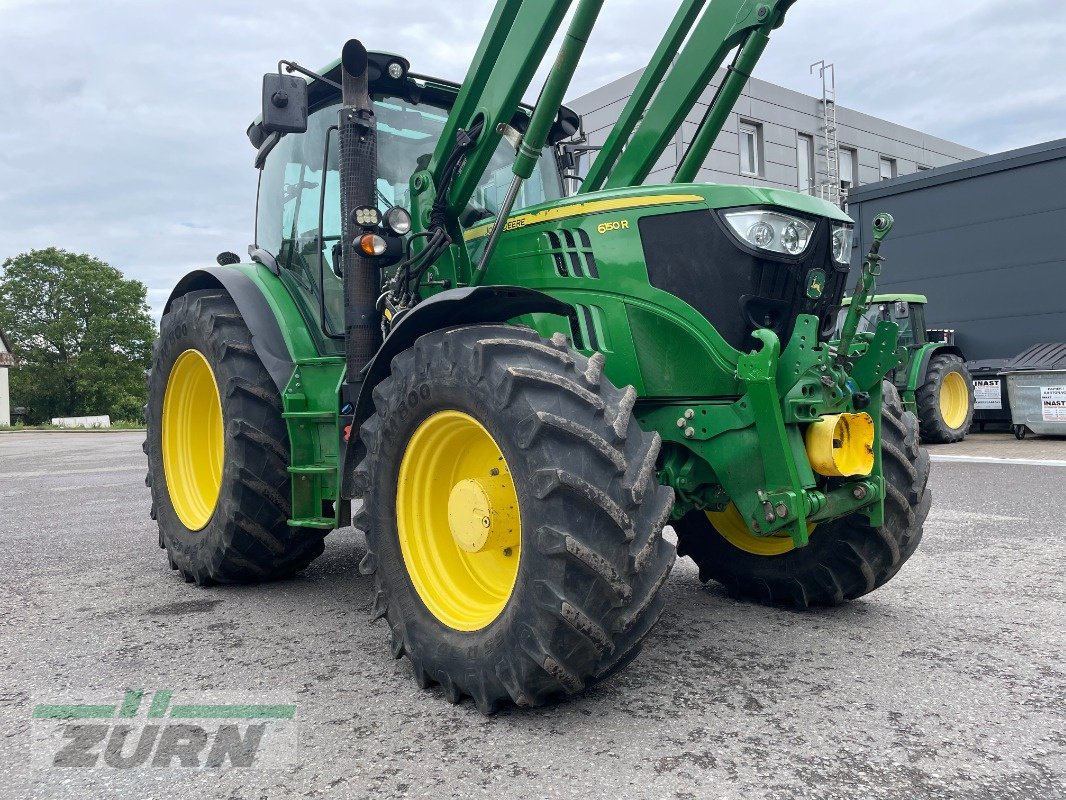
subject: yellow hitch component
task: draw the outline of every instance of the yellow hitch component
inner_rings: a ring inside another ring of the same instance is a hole
[[[520,509],[514,481],[507,462],[493,436],[474,417],[454,409],[433,413],[420,424],[409,439],[398,472],[396,497],[397,531],[403,562],[414,589],[433,616],[441,623],[460,632],[484,629],[503,612],[514,590],[520,561],[522,538]]]
[[[213,516],[221,488],[224,457],[224,424],[220,396],[212,369],[203,354],[193,348],[180,354],[172,366],[164,395],[161,430],[163,463],[169,497],[179,519],[186,528],[195,531],[203,529]]]
[[[811,467],[819,474],[832,477],[843,477],[868,475],[874,467],[874,421],[867,412],[823,416],[808,427],[805,437],[806,448]]]

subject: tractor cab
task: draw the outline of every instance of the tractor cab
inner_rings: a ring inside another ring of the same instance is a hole
[[[321,346],[334,351],[342,350],[344,331],[344,299],[341,254],[340,158],[337,119],[341,103],[339,58],[311,78],[284,76],[290,94],[295,80],[303,84],[295,91],[306,92],[306,112],[291,127],[305,130],[278,131],[277,121],[269,119],[270,105],[264,102],[264,113],[249,126],[247,136],[257,150],[256,163],[260,170],[254,244],[250,250],[253,259],[273,269],[294,296]],[[373,101],[377,135],[376,204],[383,224],[380,231],[385,251],[377,262],[383,269],[401,259],[410,245],[404,238],[411,229],[411,182],[413,174],[425,169],[438,143],[460,88],[458,84],[410,72],[407,60],[389,53],[367,52],[370,95]],[[553,146],[578,131],[579,116],[563,106],[556,116],[546,147],[516,199],[516,209],[560,199],[563,191]],[[501,138],[458,221],[465,229],[497,215],[511,176],[514,148]],[[522,105],[510,123],[515,130],[525,130],[532,109]],[[431,271],[427,280],[448,289],[450,282]]]
[[[872,334],[880,322],[893,322],[899,327],[898,344],[904,351],[904,357],[887,376],[899,390],[905,406],[919,417],[923,439],[930,443],[951,443],[964,438],[972,420],[974,408],[972,379],[965,365],[962,350],[956,345],[954,329],[926,329],[925,309],[927,296],[919,294],[881,294],[873,297],[869,306],[859,319],[858,333]],[[846,297],[842,302],[833,339],[839,339],[852,298]]]
[[[953,334],[953,331],[927,331],[925,327],[925,315],[924,310],[927,300],[924,295],[914,294],[882,294],[874,297],[868,309],[861,315],[858,333],[874,333],[878,323],[883,321],[896,323],[899,328],[898,345],[909,348],[918,348],[930,341],[930,334]],[[846,296],[842,301],[833,337],[838,339],[852,298]]]

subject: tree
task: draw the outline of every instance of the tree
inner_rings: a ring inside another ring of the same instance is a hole
[[[40,422],[58,416],[109,414],[115,419],[139,419],[146,399],[145,374],[150,365],[155,328],[146,301],[146,285],[123,277],[121,272],[93,256],[49,248],[31,251],[3,261],[0,277],[0,329],[5,331],[21,365],[11,373],[12,404],[29,407],[29,421]]]

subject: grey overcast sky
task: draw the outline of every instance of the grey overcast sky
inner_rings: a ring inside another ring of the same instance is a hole
[[[347,37],[359,37],[369,48],[406,54],[416,71],[461,81],[492,7],[490,0],[377,1],[187,0],[0,0],[0,51],[5,57],[4,125],[0,128],[0,260],[29,249],[53,245],[96,255],[149,285],[149,302],[158,309],[178,277],[227,249],[243,254],[252,237],[256,176],[244,130],[258,111],[261,76],[285,57],[315,68],[335,58]],[[820,87],[807,65],[822,58],[836,63],[840,104],[988,152],[997,152],[1066,136],[1066,0],[798,0],[754,73],[759,78],[812,94]],[[569,93],[573,97],[644,66],[677,4],[658,0],[608,0]]]

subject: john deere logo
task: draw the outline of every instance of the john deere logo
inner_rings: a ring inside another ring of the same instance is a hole
[[[822,295],[824,289],[826,276],[823,270],[819,269],[814,269],[808,272],[806,293],[809,298],[816,299]]]

